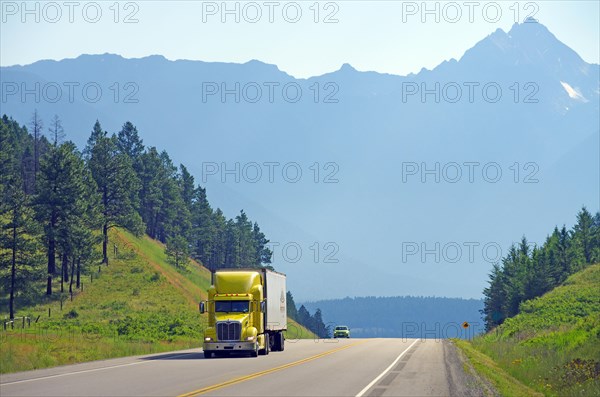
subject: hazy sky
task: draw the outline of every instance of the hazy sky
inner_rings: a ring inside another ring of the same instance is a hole
[[[508,31],[513,23],[532,14],[562,41],[574,49],[588,62],[599,63],[600,10],[598,1],[494,1],[431,2],[387,1],[297,1],[267,1],[254,2],[160,1],[115,2],[111,1],[33,2],[1,1],[0,65],[28,64],[41,59],[59,59],[76,57],[81,54],[115,53],[128,57],[141,57],[158,53],[170,59],[189,59],[209,61],[242,62],[255,59],[274,64],[295,77],[307,77],[337,70],[344,63],[349,63],[357,69],[399,74],[417,72],[423,67],[432,68],[447,59],[460,57],[466,50],[498,28]]]

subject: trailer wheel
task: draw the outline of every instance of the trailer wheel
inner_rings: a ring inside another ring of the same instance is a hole
[[[284,335],[282,331],[278,332],[274,335],[275,338],[274,349],[272,350],[277,351],[283,351],[284,349]]]

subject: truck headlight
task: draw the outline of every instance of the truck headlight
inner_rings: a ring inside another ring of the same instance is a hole
[[[205,342],[209,342],[213,340],[212,339],[211,337],[205,337],[204,340]]]

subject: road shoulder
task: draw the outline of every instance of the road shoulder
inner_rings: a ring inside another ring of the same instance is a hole
[[[484,396],[495,397],[500,395],[489,380],[479,374],[465,355],[462,350],[455,345],[452,341],[446,340],[443,342],[444,348],[444,360],[446,364],[448,383],[450,386],[450,395],[455,396]]]

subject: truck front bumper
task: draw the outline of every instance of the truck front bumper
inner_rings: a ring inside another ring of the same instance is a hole
[[[203,349],[206,352],[241,352],[256,351],[258,348],[258,342],[254,341],[253,342],[241,341],[234,341],[232,342],[204,342]]]

